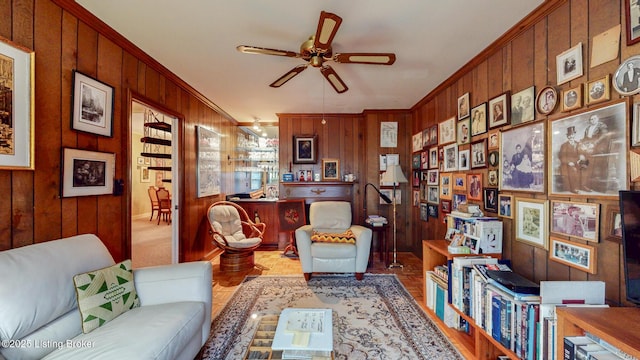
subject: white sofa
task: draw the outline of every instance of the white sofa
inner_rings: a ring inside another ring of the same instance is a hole
[[[351,203],[342,201],[320,201],[311,203],[309,211],[309,225],[304,225],[295,231],[297,248],[302,269],[305,279],[309,280],[312,273],[355,273],[356,279],[361,280],[367,268],[372,238],[372,230],[360,225],[352,225]],[[314,231],[321,233],[342,233],[350,229],[356,237],[355,244],[320,242],[313,242],[311,238]]]
[[[12,359],[110,359],[194,359],[209,335],[211,323],[212,273],[210,262],[202,261],[133,270],[135,287],[140,300],[140,306],[124,313],[87,334],[83,334],[73,279],[74,275],[114,265],[114,260],[100,239],[94,235],[86,234],[23,247],[0,252],[0,330],[0,358]]]

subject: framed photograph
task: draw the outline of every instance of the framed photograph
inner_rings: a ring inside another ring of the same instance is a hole
[[[317,146],[317,135],[293,135],[293,163],[298,164],[313,164],[317,163],[317,155],[318,151]]]
[[[412,136],[412,152],[418,152],[418,151],[422,150],[422,132],[418,132]]]
[[[439,204],[439,188],[436,186],[428,186],[427,202],[433,204]]]
[[[437,125],[432,125],[430,128],[430,141],[429,145],[437,145],[438,143],[438,137],[439,125],[435,124]]]
[[[470,128],[470,119],[468,118],[464,118],[466,119],[460,120],[457,124],[457,140],[458,144],[467,144],[469,143],[471,139]]]
[[[427,222],[428,220],[428,211],[427,204],[425,203],[420,203],[419,206],[420,210],[419,215],[420,213],[420,220],[423,221]]]
[[[471,169],[486,167],[487,165],[487,152],[486,139],[482,139],[481,141],[475,142],[471,144]]]
[[[438,185],[439,177],[439,171],[436,169],[432,169],[434,170],[428,170],[427,173],[427,184],[430,185]]]
[[[34,51],[18,45],[5,38],[0,37],[0,65],[2,81],[2,90],[0,100],[0,170],[34,170],[34,86],[35,58]]]
[[[499,186],[498,177],[498,170],[496,169],[490,169],[487,174],[487,182],[488,186],[497,187]]]
[[[519,91],[511,96],[511,125],[516,125],[535,120],[535,114],[534,104],[535,94],[535,86],[530,86],[529,88]]]
[[[492,167],[495,167],[499,166],[499,160],[500,162],[499,156],[499,152],[500,151],[494,150],[490,152],[489,151],[488,160],[488,165]]]
[[[325,180],[332,181],[330,180],[336,181],[340,181],[340,160],[338,159],[326,158],[328,159],[322,159],[322,180],[325,181]]]
[[[633,115],[631,141],[631,146],[640,146],[640,102],[635,102],[632,107]]]
[[[609,205],[607,207],[605,228],[606,240],[613,241],[613,242],[622,243],[622,220],[620,211],[618,206]]]
[[[556,107],[558,103],[558,94],[556,90],[553,86],[546,86],[539,91],[536,97],[536,109],[539,113],[543,115],[547,115],[551,113]]]
[[[145,163],[145,158],[143,157],[137,157],[137,164],[140,165],[144,165]]]
[[[423,173],[420,171],[413,171],[412,178],[413,179],[412,184],[413,187],[417,187],[420,186],[421,174]]]
[[[445,144],[451,143],[456,141],[456,128],[455,123],[456,125],[455,117],[452,117],[443,121],[438,124],[438,144],[442,145]]]
[[[457,160],[458,162],[458,145],[455,143],[449,144],[451,145],[444,146],[444,172],[456,171],[458,168]]]
[[[626,116],[627,102],[623,100],[611,105],[584,112],[550,122],[550,141],[548,155],[551,162],[549,178],[551,195],[589,196],[587,197],[601,196],[618,197],[618,190],[628,190],[628,174],[626,158],[627,137]]]
[[[485,133],[487,130],[487,118],[486,107],[487,105],[486,102],[472,108],[471,113],[471,135],[476,136]]]
[[[422,147],[423,149],[428,147],[430,144],[430,131],[428,128],[422,130]]]
[[[113,109],[114,89],[113,87],[86,75],[74,69],[73,74],[73,80],[74,86],[72,96],[73,101],[72,122],[72,129],[90,133],[109,137],[113,137]]]
[[[109,194],[113,194],[113,183],[115,171],[115,153],[96,152],[70,148],[63,148],[62,194],[63,197],[69,197],[99,195]]]
[[[221,194],[221,172],[220,149],[220,143],[221,139],[219,134],[202,126],[197,126],[196,129],[198,139],[197,144],[197,198]]]
[[[516,221],[515,225],[516,231],[516,240],[541,248],[548,249],[548,237],[547,233],[548,225],[548,200],[544,200],[529,198],[515,198],[516,212]]]
[[[470,156],[470,152],[469,148],[464,150],[459,150],[458,153],[458,170],[462,171],[465,170],[469,170],[470,168],[469,160]]]
[[[509,123],[509,118],[508,111],[510,107],[509,102],[510,99],[509,92],[505,92],[489,101],[489,128],[493,128],[505,125]]]
[[[636,43],[636,42],[640,41],[640,19],[638,16],[638,4],[636,0],[625,0],[624,3],[626,26],[626,45],[629,46]]]
[[[402,195],[401,189],[396,189],[395,192],[395,198],[393,194],[394,194],[393,189],[380,189],[380,192],[385,195],[390,199],[393,201],[389,204],[388,204],[381,198],[383,197],[379,197],[379,204],[384,205],[391,205],[395,202],[396,206],[401,204]]]
[[[576,87],[562,91],[562,111],[565,112],[571,111],[582,107],[582,84],[578,84]]]
[[[560,85],[583,75],[582,48],[582,44],[581,42],[573,47],[556,56],[557,85]]]
[[[467,198],[466,194],[453,194],[453,200],[452,209],[454,210],[458,210],[458,206],[461,205],[467,204]]]
[[[482,201],[482,188],[483,190],[482,181],[482,174],[467,174],[467,185],[468,193],[467,191],[468,199],[473,200]]]
[[[437,169],[438,167],[438,149],[437,147],[433,147],[429,149],[429,169]]]
[[[145,166],[141,167],[140,168],[140,182],[143,183],[149,183],[151,182],[150,177],[150,170]]]
[[[488,142],[487,146],[488,150],[499,149],[500,145],[500,132],[499,130],[495,130],[488,133]]]
[[[397,147],[398,123],[396,122],[380,122],[380,147]]]
[[[419,207],[420,205],[420,191],[418,190],[414,190],[412,191],[413,205],[415,207]]]
[[[551,232],[557,235],[569,236],[588,241],[595,242],[599,242],[599,236],[600,204],[596,203],[586,203],[566,201],[551,200]]]
[[[499,194],[498,197],[499,208],[498,215],[501,217],[509,218],[513,218],[512,207],[512,203],[513,199],[512,195]]]
[[[441,211],[444,213],[450,213],[451,211],[451,201],[449,200],[441,200]]]
[[[587,82],[586,97],[586,104],[590,105],[610,100],[610,77],[608,73],[605,77],[593,81]]]
[[[550,238],[551,246],[550,244],[549,259],[569,266],[592,274],[596,274],[596,251],[595,247],[553,237]]]
[[[420,152],[412,154],[412,169],[420,169],[421,167],[421,153]]]
[[[503,159],[500,163],[500,177],[499,175],[500,190],[523,191],[539,193],[545,193],[545,171],[546,167],[545,156],[545,133],[544,122],[535,122],[530,124],[514,128],[504,132],[501,135],[501,142],[500,153]]]
[[[442,199],[451,200],[452,198],[452,175],[453,174],[450,173],[446,174],[440,174],[440,198]]]
[[[436,204],[428,204],[428,216],[434,218],[438,218],[438,205]]]
[[[424,170],[428,169],[429,167],[429,155],[428,151],[424,151],[420,152],[420,168]]]
[[[453,175],[453,190],[456,191],[466,191],[467,187],[467,181],[466,174],[464,173],[456,173],[454,174]]]
[[[618,93],[624,96],[628,96],[636,94],[640,91],[639,80],[640,82],[640,55],[636,55],[630,57],[621,63],[614,74],[613,79],[613,87]]]
[[[498,212],[498,189],[496,188],[484,188],[484,210],[496,213]]]
[[[468,92],[458,98],[458,120],[465,119],[463,118],[469,117],[469,108],[470,110],[469,103],[469,94]]]

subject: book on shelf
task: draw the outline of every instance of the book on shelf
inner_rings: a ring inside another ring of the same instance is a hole
[[[563,351],[563,360],[573,360],[577,359],[577,351],[578,347],[584,345],[588,344],[592,344],[595,342],[588,337],[583,335],[584,336],[569,336],[564,338]]]

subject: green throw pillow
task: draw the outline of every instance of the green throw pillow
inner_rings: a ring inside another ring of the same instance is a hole
[[[139,299],[135,290],[131,265],[131,260],[126,260],[122,262],[109,267],[74,276],[73,280],[76,288],[78,307],[81,315],[83,332],[88,333],[129,310],[139,306]]]

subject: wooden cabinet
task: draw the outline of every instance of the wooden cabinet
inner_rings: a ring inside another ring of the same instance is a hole
[[[557,317],[557,342],[556,359],[563,359],[563,349],[564,337],[569,336],[583,335],[587,332],[603,340],[609,344],[636,358],[640,358],[640,332],[638,332],[638,325],[640,322],[640,309],[628,307],[602,308],[559,307],[556,309]]]
[[[496,359],[500,355],[506,355],[513,359],[518,359],[514,353],[505,348],[489,334],[474,323],[473,319],[452,307],[458,314],[466,320],[470,327],[470,331],[468,333],[447,328],[439,319],[435,322],[439,326],[452,338],[452,342],[465,348],[460,350],[473,354],[475,359],[482,360]],[[473,256],[477,256],[474,254],[452,254],[448,252],[448,248],[449,242],[445,240],[422,240],[423,252],[423,285],[424,299],[427,300],[426,271],[431,271],[436,265],[446,265],[448,261],[456,257]],[[431,315],[432,319],[437,319],[435,313],[428,308],[425,309]],[[501,258],[501,254],[484,254],[497,258]]]
[[[266,199],[264,200],[240,200],[235,202],[239,205],[247,212],[250,218],[255,219],[255,214],[257,213],[260,219],[260,221],[266,224],[265,232],[263,238],[263,242],[260,248],[278,248],[279,242],[279,229],[277,213],[277,204],[275,200]]]

